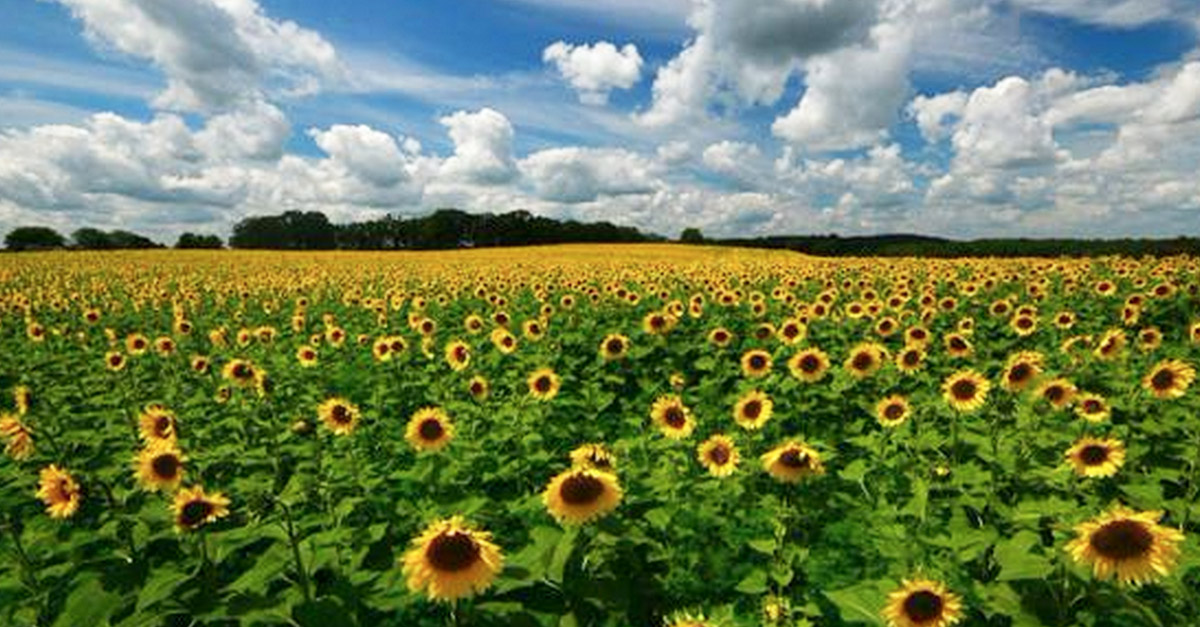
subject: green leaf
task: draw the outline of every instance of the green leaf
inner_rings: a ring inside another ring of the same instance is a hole
[[[859,621],[874,625],[882,624],[881,611],[886,601],[885,582],[879,581],[866,581],[844,589],[824,592],[826,596],[837,607],[843,619],[847,621]]]
[[[765,555],[774,555],[777,546],[775,538],[767,538],[765,539],[750,540],[747,544],[754,550]]]
[[[737,584],[736,591],[746,594],[756,595],[765,593],[768,588],[768,575],[766,571],[762,569],[756,569],[752,571]]]
[[[1024,579],[1039,579],[1050,573],[1053,568],[1048,557],[1032,551],[1040,545],[1039,535],[1030,531],[1020,531],[1012,538],[1001,542],[996,545],[994,556],[1001,569],[998,581],[1008,581]]]
[[[76,580],[76,585],[66,600],[63,610],[54,623],[55,627],[73,627],[104,624],[123,602],[120,596],[103,589],[99,578],[94,575],[87,575],[82,581]]]
[[[138,595],[136,610],[141,611],[154,605],[167,598],[184,582],[190,578],[190,574],[171,570],[161,570],[153,573],[142,587]]]

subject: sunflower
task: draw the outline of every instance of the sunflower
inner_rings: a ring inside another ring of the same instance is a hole
[[[962,333],[950,333],[944,337],[944,345],[948,354],[956,358],[966,357],[972,354],[973,347],[968,339]]]
[[[758,430],[771,418],[773,407],[773,401],[767,394],[758,390],[752,390],[738,399],[733,408],[733,416],[738,425],[749,430]]]
[[[173,339],[169,337],[163,336],[155,339],[154,344],[156,352],[161,356],[166,357],[172,355],[176,349],[176,345]]]
[[[1150,352],[1156,350],[1162,345],[1163,337],[1161,330],[1156,327],[1148,327],[1141,330],[1138,334],[1138,345],[1139,349],[1145,352]]]
[[[923,326],[917,325],[906,329],[904,336],[904,340],[907,345],[917,345],[923,347],[930,341],[930,332]]]
[[[657,398],[651,408],[650,415],[653,422],[657,425],[664,436],[670,439],[679,439],[686,438],[693,431],[695,424],[691,410],[683,404],[682,400],[677,395],[667,395]]]
[[[527,383],[530,395],[539,400],[549,400],[554,398],[557,394],[561,385],[561,381],[558,375],[550,368],[540,368],[528,376]]]
[[[34,453],[34,443],[30,429],[20,421],[18,417],[8,414],[0,414],[0,434],[9,440],[4,451],[13,459],[19,461],[26,459]]]
[[[743,354],[740,361],[743,373],[745,376],[753,378],[760,378],[769,374],[772,368],[772,358],[770,354],[764,350],[758,349],[752,349]]]
[[[723,348],[729,345],[733,339],[733,334],[727,329],[723,327],[718,327],[711,330],[708,335],[709,342],[718,347]]]
[[[317,408],[318,416],[331,430],[336,435],[347,435],[353,432],[359,422],[360,416],[359,408],[342,397],[332,397],[321,403]]]
[[[1184,540],[1184,534],[1179,530],[1157,524],[1163,513],[1158,511],[1135,512],[1121,505],[1095,519],[1082,523],[1074,528],[1078,536],[1065,547],[1077,564],[1092,566],[1094,576],[1102,580],[1115,576],[1119,583],[1139,585],[1168,575],[1179,555],[1178,544]]]
[[[901,372],[906,374],[914,372],[920,369],[923,365],[926,354],[921,344],[908,344],[898,353],[895,359],[896,366]]]
[[[207,374],[210,369],[210,361],[207,357],[199,355],[193,355],[190,361],[190,366],[193,371],[199,374]]]
[[[602,471],[611,472],[616,466],[616,456],[602,444],[588,443],[579,446],[571,451],[569,457],[574,467],[592,468]]]
[[[375,360],[382,363],[390,362],[393,357],[393,352],[391,349],[391,342],[389,337],[379,337],[372,342],[372,355]]]
[[[300,345],[296,351],[296,357],[301,367],[308,368],[315,367],[318,363],[318,353],[314,347],[306,345]]]
[[[146,407],[139,417],[139,433],[141,437],[148,445],[160,442],[175,443],[177,435],[177,419],[175,413],[159,405]]]
[[[1042,372],[1043,356],[1039,353],[1031,351],[1022,351],[1012,355],[1008,358],[1006,366],[1001,378],[1001,386],[1009,391],[1014,392],[1027,388]]]
[[[1089,437],[1084,437],[1074,444],[1064,455],[1071,464],[1076,474],[1083,477],[1109,477],[1115,475],[1119,469],[1124,463],[1126,454],[1124,444],[1118,439],[1100,439]]]
[[[676,612],[668,618],[664,618],[664,627],[715,627],[714,623],[708,621],[702,613],[696,614],[689,612]]]
[[[460,340],[454,340],[447,344],[444,350],[445,359],[453,371],[460,372],[469,366],[471,359],[471,349],[466,343]]]
[[[642,328],[645,333],[653,335],[664,335],[670,332],[674,327],[678,320],[675,316],[666,312],[650,312],[645,315],[642,321]]]
[[[947,627],[961,621],[963,617],[961,599],[945,587],[942,583],[924,579],[905,580],[899,589],[889,594],[887,604],[881,613],[891,627]]]
[[[792,356],[787,363],[788,369],[792,376],[801,381],[810,383],[819,381],[825,376],[830,366],[830,361],[828,355],[820,349],[815,347],[809,347]]]
[[[740,456],[733,439],[721,434],[717,434],[708,438],[697,447],[697,459],[713,477],[727,477],[735,471],[740,461]]]
[[[474,595],[488,588],[502,568],[503,557],[498,546],[491,542],[491,533],[471,528],[460,515],[430,523],[412,542],[412,546],[401,559],[402,571],[406,577],[409,591],[424,592],[429,599],[451,601]]]
[[[1073,400],[1077,390],[1076,386],[1068,380],[1061,378],[1056,378],[1043,383],[1036,389],[1035,394],[1037,397],[1045,400],[1057,409],[1062,409],[1070,405]]]
[[[777,334],[781,342],[787,345],[794,345],[804,340],[807,335],[807,327],[797,319],[786,319],[779,327]]]
[[[1107,361],[1114,359],[1120,355],[1127,343],[1127,339],[1124,330],[1120,329],[1110,329],[1103,334],[1093,350],[1093,354],[1098,360]]]
[[[13,388],[13,395],[14,405],[17,411],[18,415],[24,415],[28,413],[32,400],[32,394],[28,386],[23,385],[19,385]]]
[[[175,496],[170,508],[174,515],[177,532],[182,532],[194,530],[206,524],[214,522],[228,515],[230,500],[220,493],[206,494],[202,486],[181,489]]]
[[[1195,378],[1195,369],[1184,361],[1174,359],[1160,361],[1142,378],[1142,387],[1156,398],[1163,399],[1181,398]]]
[[[105,354],[105,365],[108,370],[115,372],[122,371],[125,367],[127,362],[126,358],[122,353],[115,351],[110,351]]]
[[[134,333],[126,337],[125,345],[127,352],[133,355],[142,355],[149,348],[149,340],[143,335],[139,333]]]
[[[488,398],[490,391],[490,386],[487,379],[480,375],[475,375],[469,380],[467,388],[469,394],[477,401],[482,401]]]
[[[490,333],[490,339],[494,346],[503,354],[512,354],[517,348],[517,339],[507,328],[501,327],[497,327]]]
[[[1029,315],[1016,315],[1010,321],[1010,327],[1017,336],[1026,337],[1033,334],[1037,329],[1038,322],[1036,317]]]
[[[984,404],[991,385],[989,381],[977,372],[968,369],[959,371],[949,376],[944,382],[942,387],[944,400],[954,409],[961,412],[971,412],[977,410]]]
[[[622,499],[622,491],[615,475],[601,470],[577,467],[560,473],[551,479],[543,495],[543,500],[548,510],[560,523],[573,524],[582,524],[608,513],[615,509]]]
[[[417,451],[436,451],[444,447],[454,436],[454,427],[445,411],[437,407],[426,407],[416,411],[409,420],[405,432],[405,438]]]
[[[1200,320],[1191,324],[1188,333],[1190,340],[1192,344],[1200,344]]]
[[[630,346],[630,342],[629,338],[621,334],[612,333],[605,336],[600,344],[599,351],[602,358],[606,361],[612,361],[624,358],[628,352]]]
[[[888,428],[893,428],[902,424],[907,420],[911,413],[911,409],[909,403],[905,397],[900,395],[891,395],[881,400],[875,407],[875,414],[877,422],[882,426]]]
[[[222,377],[239,385],[246,386],[253,384],[255,376],[255,369],[252,363],[246,360],[240,359],[233,359],[226,364],[222,369]]]
[[[847,370],[856,378],[862,379],[879,370],[887,351],[877,343],[862,343],[852,349],[843,366]]]
[[[67,518],[72,516],[78,511],[82,498],[81,488],[67,471],[53,464],[40,470],[39,488],[36,495],[46,506],[47,514],[54,518]]]
[[[151,491],[173,491],[179,486],[184,474],[184,463],[187,459],[172,441],[158,441],[148,445],[139,452],[134,465],[136,477],[145,489]]]
[[[1079,417],[1089,422],[1098,423],[1108,419],[1111,415],[1111,409],[1105,398],[1095,393],[1085,393],[1078,394],[1075,399],[1074,410]]]
[[[773,478],[786,483],[796,483],[808,476],[825,474],[824,467],[817,452],[802,442],[794,441],[789,441],[769,451],[761,456],[763,467]]]

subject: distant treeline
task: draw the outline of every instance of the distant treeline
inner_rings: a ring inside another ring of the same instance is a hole
[[[67,248],[81,250],[112,250],[165,248],[161,244],[141,235],[123,230],[104,231],[94,228],[86,227],[75,230],[68,239],[52,228],[39,226],[25,226],[13,229],[5,236],[5,247],[10,251],[46,250]],[[221,238],[215,235],[199,235],[191,233],[183,233],[177,241],[175,248],[211,248],[218,249],[224,247]]]
[[[488,247],[583,242],[634,242],[662,240],[656,236],[644,234],[632,227],[621,227],[605,222],[594,223],[564,222],[534,215],[526,211],[517,211],[501,214],[474,214],[454,209],[440,209],[427,216],[411,218],[389,216],[369,221],[334,225],[322,213],[290,211],[280,215],[249,217],[236,224],[229,242],[231,248],[252,249],[301,249],[310,250],[333,249],[370,250],[410,249],[446,249],[464,247]]]
[[[845,237],[827,235],[823,236],[777,236],[748,239],[705,240],[705,243],[734,246],[793,250],[811,255],[828,256],[936,257],[941,258],[966,257],[1023,257],[1027,256],[1056,257],[1062,256],[1077,257],[1113,255],[1142,256],[1200,255],[1200,239],[1192,237],[1180,237],[1172,239],[1116,239],[1096,240],[1074,239],[982,239],[962,241],[915,235],[889,235]]]

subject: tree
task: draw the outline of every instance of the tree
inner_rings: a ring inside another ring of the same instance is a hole
[[[118,249],[136,249],[157,248],[162,246],[157,243],[144,236],[124,230],[115,230],[108,233],[107,235],[111,248]]]
[[[188,232],[184,232],[178,239],[175,248],[180,249],[219,249],[223,248],[223,243],[220,237],[216,235],[200,235]]]
[[[73,232],[71,238],[76,248],[91,250],[107,249],[112,247],[112,243],[107,233],[95,228],[88,227],[84,227]]]
[[[10,250],[17,251],[61,248],[65,246],[65,238],[55,230],[48,227],[30,226],[15,228],[7,234],[5,240],[5,246]]]
[[[685,228],[680,235],[680,241],[684,243],[694,244],[698,243],[702,243],[705,241],[704,237],[699,229],[694,227],[692,228]]]

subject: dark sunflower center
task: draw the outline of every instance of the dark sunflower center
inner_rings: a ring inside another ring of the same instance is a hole
[[[1060,386],[1051,386],[1045,390],[1045,398],[1052,403],[1057,403],[1061,401],[1065,395],[1065,389]]]
[[[1083,404],[1083,408],[1085,412],[1091,414],[1100,413],[1103,408],[1100,402],[1094,399],[1087,399]]]
[[[764,368],[766,364],[766,360],[762,355],[755,354],[750,357],[749,362],[751,369],[756,370],[760,370]]]
[[[650,323],[652,328],[657,329],[661,328],[664,324],[664,318],[656,316],[652,317]]]
[[[457,361],[465,361],[467,357],[467,352],[465,347],[461,346],[456,346],[453,352],[454,359]]]
[[[235,378],[242,379],[249,378],[251,375],[250,369],[247,365],[243,364],[237,364],[232,368],[232,373]]]
[[[173,454],[163,454],[155,457],[151,463],[152,468],[156,476],[162,479],[167,480],[174,479],[178,474],[180,463],[179,459]]]
[[[1151,379],[1151,384],[1153,388],[1160,391],[1170,389],[1175,381],[1174,373],[1171,370],[1164,368],[1155,373]]]
[[[926,334],[924,330],[916,329],[911,332],[910,335],[911,338],[918,341],[926,339]]]
[[[347,407],[339,404],[340,405],[334,405],[331,411],[331,416],[334,421],[335,422],[344,424],[350,422],[352,417],[351,413]]]
[[[429,562],[435,569],[445,572],[456,572],[464,570],[475,564],[480,555],[480,546],[468,535],[463,533],[449,532],[436,537],[430,542],[425,554]]]
[[[1089,542],[1093,549],[1106,558],[1118,560],[1132,559],[1145,555],[1152,547],[1154,543],[1154,537],[1145,524],[1134,520],[1118,520],[1106,524],[1091,535]]]
[[[782,465],[789,468],[796,469],[806,468],[809,459],[807,455],[795,449],[789,449],[780,455],[779,460]]]
[[[955,382],[951,387],[951,393],[956,399],[964,401],[973,399],[978,389],[976,383],[968,379],[962,379]]]
[[[756,339],[765,339],[770,336],[771,332],[770,328],[764,327],[759,327],[755,332]]]
[[[803,372],[810,373],[816,372],[820,366],[820,361],[815,355],[806,355],[800,359],[800,367]]]
[[[855,370],[864,371],[870,368],[873,363],[873,359],[870,354],[863,352],[865,353],[859,353],[855,355],[852,361],[852,366]]]
[[[430,441],[434,441],[438,439],[444,434],[445,430],[440,421],[435,418],[430,418],[421,422],[418,428],[420,436],[423,440]]]
[[[551,388],[551,381],[549,377],[545,376],[541,376],[536,379],[534,385],[535,389],[539,392],[544,393],[548,392]]]
[[[1058,320],[1059,324],[1068,324],[1071,322],[1071,318],[1068,316],[1060,316]]]
[[[471,394],[476,395],[482,394],[483,390],[483,385],[478,382],[473,382],[470,387]]]
[[[711,462],[717,465],[723,465],[729,462],[731,455],[730,449],[723,445],[719,445],[711,449],[708,456]]]
[[[190,527],[198,525],[205,521],[213,512],[213,505],[204,500],[193,500],[184,505],[180,513],[180,523],[184,526]]]
[[[1085,464],[1090,466],[1099,465],[1105,462],[1108,458],[1109,452],[1107,447],[1100,445],[1093,444],[1085,447],[1079,452],[1079,457]]]
[[[114,355],[109,358],[110,365],[114,367],[119,366],[122,362],[122,357],[119,355]]]
[[[894,327],[890,321],[884,321],[880,323],[879,328],[881,331],[886,332],[890,331]]]
[[[1032,369],[1030,365],[1026,363],[1017,363],[1010,369],[1008,377],[1011,382],[1018,383],[1028,380],[1032,374]]]
[[[915,351],[909,351],[904,354],[903,360],[906,365],[910,366],[914,366],[918,363],[920,358],[918,353]]]
[[[570,505],[584,505],[594,502],[603,494],[605,487],[601,480],[589,475],[576,474],[566,479],[560,487],[560,495],[564,502]]]
[[[507,337],[504,337],[502,342],[505,347],[512,347],[514,342],[513,338],[509,337],[505,336]]]
[[[898,403],[893,403],[886,406],[883,413],[888,420],[898,420],[904,415],[904,407]]]
[[[1027,318],[1020,318],[1017,322],[1017,326],[1022,329],[1027,329],[1031,327],[1033,323],[1031,319]]]
[[[163,438],[167,437],[169,435],[172,425],[171,419],[167,416],[161,416],[156,420],[155,427],[155,432],[158,437]]]
[[[606,349],[608,353],[613,354],[617,354],[621,352],[623,348],[623,343],[618,339],[610,339],[606,345]]]
[[[749,419],[754,419],[758,418],[762,410],[762,403],[758,400],[752,400],[744,404],[742,414]]]
[[[726,333],[722,331],[718,331],[718,332],[714,334],[714,338],[717,342],[722,343],[726,341],[728,337]]]
[[[686,425],[686,416],[684,411],[679,406],[670,406],[664,413],[664,422],[669,426],[678,430]]]
[[[951,348],[956,351],[960,351],[965,350],[967,346],[964,340],[956,337],[951,339],[950,344]]]
[[[141,340],[135,340],[133,344],[136,349],[141,349],[145,347],[145,342]],[[41,329],[36,329],[37,333],[41,334],[40,333]]]
[[[308,360],[312,360],[315,356],[315,354],[311,351],[306,350],[302,354],[303,359]]]
[[[797,327],[789,325],[784,328],[784,336],[790,339],[794,338],[798,335],[799,331]]]
[[[918,623],[930,621],[938,617],[942,614],[944,604],[942,598],[934,592],[926,590],[921,590],[908,595],[905,599],[903,606],[904,613],[911,620]]]

